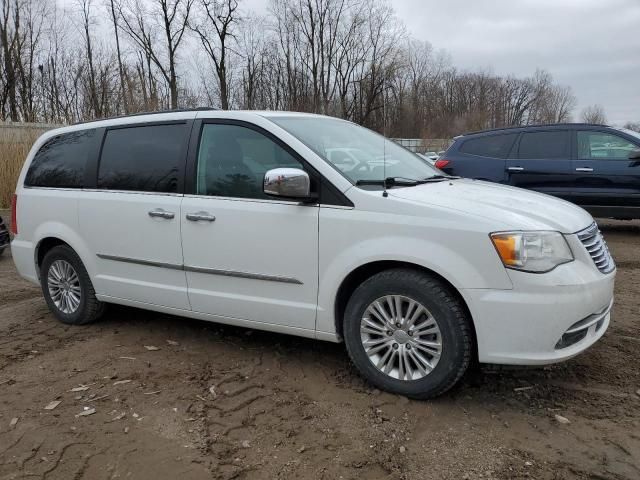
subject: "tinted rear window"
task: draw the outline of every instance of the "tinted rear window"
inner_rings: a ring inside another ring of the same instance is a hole
[[[95,129],[91,129],[59,135],[48,140],[37,152],[30,166],[25,179],[25,186],[68,188],[83,188],[85,169],[92,141],[95,135]]]
[[[183,166],[182,149],[187,133],[186,124],[175,124],[140,126],[115,129],[107,131],[102,150],[98,175],[98,188],[107,189],[173,193],[178,191],[178,180]]]
[[[570,156],[569,143],[570,138],[567,131],[543,131],[539,132],[533,132],[523,133],[520,141],[519,150],[519,159],[569,159]]]
[[[497,158],[506,158],[517,135],[518,134],[512,133],[513,134],[490,135],[471,139],[464,141],[460,148],[460,152],[474,155]]]

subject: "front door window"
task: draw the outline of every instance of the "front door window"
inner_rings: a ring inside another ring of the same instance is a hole
[[[204,124],[198,154],[196,190],[197,195],[206,195],[226,197],[265,199],[270,198],[263,193],[263,181],[265,173],[270,169],[286,167],[302,169],[303,167],[290,153],[266,136],[250,128],[236,125],[220,124]]]
[[[580,131],[577,133],[578,153],[578,159],[600,160],[602,159],[623,160],[627,160],[630,153],[639,148],[625,139],[616,135],[594,131]]]

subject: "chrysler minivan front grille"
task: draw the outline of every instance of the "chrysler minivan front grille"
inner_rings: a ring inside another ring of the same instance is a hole
[[[612,272],[615,268],[615,264],[604,239],[596,224],[594,223],[589,227],[577,233],[578,237],[587,250],[598,270],[605,274]]]

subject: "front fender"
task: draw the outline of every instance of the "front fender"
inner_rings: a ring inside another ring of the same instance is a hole
[[[382,261],[395,261],[414,265],[432,271],[443,278],[459,291],[471,288],[513,289],[513,285],[482,225],[462,224],[452,219],[409,218],[393,214],[387,215],[376,213],[339,210],[326,210],[321,213],[320,228],[320,237],[318,311],[316,328],[319,333],[335,334],[335,302],[340,287],[349,274],[358,268],[370,263]]]

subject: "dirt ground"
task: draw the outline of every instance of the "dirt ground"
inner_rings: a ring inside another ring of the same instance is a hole
[[[48,311],[39,289],[18,278],[8,251],[0,259],[0,478],[97,479],[200,479],[211,478],[346,479],[367,478],[420,479],[639,479],[640,467],[640,222],[606,222],[602,228],[618,263],[617,295],[611,328],[600,343],[571,362],[546,368],[502,371],[487,368],[470,372],[459,387],[437,401],[412,401],[370,388],[353,370],[341,345],[230,327],[127,308],[111,308],[102,322],[82,328],[60,325]],[[55,400],[61,402],[51,410],[43,408]],[[571,423],[560,423],[554,415],[566,417]]]

